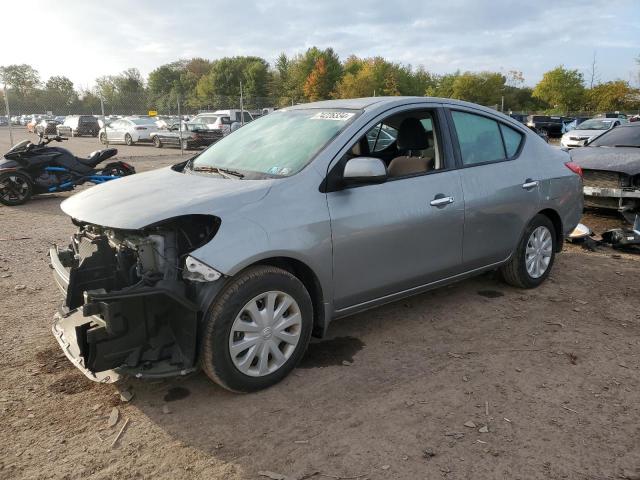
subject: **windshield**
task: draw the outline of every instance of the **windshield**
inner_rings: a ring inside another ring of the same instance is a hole
[[[611,127],[613,120],[599,119],[589,119],[579,124],[579,130],[607,130]]]
[[[7,153],[8,154],[14,152],[20,151],[26,149],[27,145],[28,145],[32,142],[29,140],[24,140],[14,145]]]
[[[192,168],[203,167],[213,167],[237,170],[244,173],[251,172],[273,176],[290,176],[303,169],[325,145],[356,118],[358,111],[342,109],[304,109],[302,110],[280,110],[252,122],[216,143],[206,150],[194,160]]]
[[[589,144],[591,146],[605,146],[609,147],[620,146],[633,146],[640,147],[640,126],[630,126],[628,127],[618,127],[606,132]]]

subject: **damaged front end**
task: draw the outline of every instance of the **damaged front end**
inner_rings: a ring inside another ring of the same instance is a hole
[[[197,334],[201,311],[197,301],[199,286],[220,279],[220,273],[188,254],[211,240],[219,228],[219,218],[207,215],[186,215],[137,230],[119,230],[95,225],[78,223],[79,228],[67,249],[51,248],[50,255],[55,280],[66,298],[54,320],[53,332],[67,357],[93,381],[115,382],[122,373],[143,378],[162,377],[189,373],[195,369],[197,360]]]

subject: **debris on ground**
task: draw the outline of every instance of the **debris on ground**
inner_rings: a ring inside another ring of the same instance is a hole
[[[486,425],[481,427],[478,430],[479,433],[489,433],[488,425],[487,427]]]
[[[109,416],[108,423],[108,427],[113,427],[118,423],[119,419],[119,410],[117,407],[113,407]]]
[[[111,448],[113,448],[117,443],[120,439],[127,426],[129,423],[129,418],[127,418],[123,424],[121,428],[111,444]]]
[[[120,393],[120,400],[124,402],[128,402],[131,401],[134,396],[134,395],[131,391],[127,390],[122,390]]]
[[[26,289],[26,285],[20,284],[19,284],[14,287],[14,288],[17,292],[18,291]]]
[[[258,474],[259,476],[266,477],[273,480],[287,480],[287,476],[279,473],[268,471],[259,471]]]
[[[423,450],[423,458],[427,459],[427,460],[432,458],[436,456],[436,451],[430,448],[427,448]]]
[[[162,412],[165,414],[170,414],[171,412],[171,410],[169,406],[165,404],[162,408]]]
[[[472,428],[476,428],[476,424],[472,421],[468,421],[464,423],[464,426],[467,427]]]

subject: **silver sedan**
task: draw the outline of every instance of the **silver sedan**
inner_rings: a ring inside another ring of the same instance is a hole
[[[323,337],[333,320],[491,270],[499,270],[507,283],[519,288],[535,288],[547,279],[563,241],[579,222],[583,206],[581,172],[564,151],[551,147],[525,126],[489,108],[448,99],[408,97],[380,97],[312,103],[278,110],[244,126],[185,163],[109,182],[76,194],[61,205],[79,228],[69,248],[50,251],[56,280],[65,294],[65,306],[56,317],[53,330],[66,355],[92,380],[113,381],[123,375],[150,378],[187,373],[200,366],[212,380],[233,391],[246,392],[268,387],[285,377],[301,359],[312,336]]]

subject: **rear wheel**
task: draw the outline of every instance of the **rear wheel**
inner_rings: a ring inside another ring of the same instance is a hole
[[[534,288],[540,285],[548,276],[554,263],[556,247],[556,233],[552,221],[547,217],[538,213],[532,220],[527,227],[519,244],[508,263],[503,266],[500,271],[504,280],[511,285],[521,288]]]
[[[162,148],[163,145],[160,138],[156,135],[153,138],[153,143],[156,148]]]
[[[0,203],[9,206],[14,206],[24,204],[31,198],[33,191],[31,181],[28,176],[20,172],[6,172],[1,174],[0,175]]]
[[[126,146],[132,146],[134,142],[130,134],[127,133],[124,138]]]
[[[101,143],[106,145],[107,143],[107,138],[106,134],[102,133],[99,135],[99,139]]]
[[[313,319],[313,307],[309,294],[299,279],[287,271],[271,266],[255,266],[235,276],[219,295],[208,311],[201,340],[201,364],[205,372],[211,379],[225,388],[237,392],[249,392],[266,388],[282,380],[297,364],[305,353],[311,334]]]

